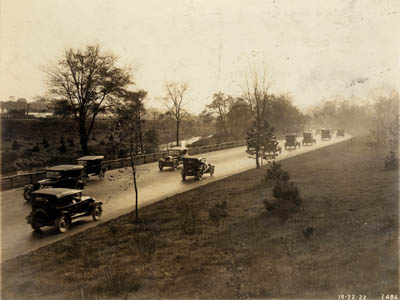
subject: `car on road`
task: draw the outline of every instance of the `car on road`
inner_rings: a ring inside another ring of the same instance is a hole
[[[55,188],[50,188],[32,192],[32,208],[31,213],[26,218],[28,223],[34,230],[38,230],[42,227],[47,226],[55,226],[59,232],[64,233],[70,228],[72,220],[80,217],[91,216],[95,221],[99,220],[102,214],[102,202],[98,202],[92,197],[82,195],[82,190],[77,189]]]
[[[46,173],[46,178],[30,184],[26,185],[24,188],[23,196],[26,201],[31,201],[32,197],[32,192],[46,188],[70,188],[83,189],[85,184],[82,172],[83,172],[84,167],[80,165],[58,165],[45,169]]]
[[[339,137],[345,137],[345,133],[344,129],[337,129],[337,133],[336,136]]]
[[[91,156],[84,156],[76,159],[78,164],[83,166],[84,168],[83,173],[86,178],[90,176],[99,176],[99,179],[103,179],[105,175],[106,169],[103,165],[102,163],[104,158],[104,156],[97,155],[97,156],[93,155]]]
[[[263,159],[272,159],[282,153],[282,149],[279,145],[279,143],[276,137],[273,138],[273,139],[269,141],[266,145],[262,147]]]
[[[329,129],[322,129],[321,132],[321,139],[322,141],[326,140],[330,140],[332,136],[331,137],[331,133]]]
[[[209,163],[207,163],[207,158],[185,157],[183,159],[183,167],[181,171],[181,174],[182,180],[186,180],[187,175],[188,176],[195,176],[195,180],[200,180],[202,178],[203,174],[208,173],[209,173],[212,177],[215,171],[215,166],[214,166]]]
[[[174,147],[167,150],[167,156],[164,157],[159,159],[159,170],[162,171],[164,167],[170,167],[176,170],[181,163],[182,165],[182,158],[188,153],[188,149],[185,147]]]
[[[311,145],[316,144],[316,139],[314,138],[312,133],[310,132],[307,132],[303,133],[303,140],[302,142],[303,146],[306,145]]]
[[[301,148],[301,143],[297,141],[297,135],[295,134],[290,134],[286,135],[285,149],[297,149],[297,147]]]

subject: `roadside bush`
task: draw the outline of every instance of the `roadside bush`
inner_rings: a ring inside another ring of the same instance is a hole
[[[282,180],[287,182],[290,178],[289,174],[285,171],[282,170],[281,165],[280,163],[275,163],[277,162],[273,161],[271,166],[266,172],[262,181],[263,182],[267,183],[268,185],[272,185]]]
[[[30,150],[33,152],[39,152],[40,150],[39,146],[37,144]]]
[[[105,141],[103,140],[101,140],[100,143],[101,146],[104,146],[105,145]]]
[[[300,197],[300,192],[293,182],[288,181],[290,177],[287,172],[283,171],[280,166],[271,167],[272,170],[266,175],[270,180],[275,180],[273,190],[272,188],[272,193],[274,200],[270,200],[266,199],[263,201],[266,211],[279,218],[284,223],[288,218],[290,213],[298,211],[302,206],[302,201]]]
[[[227,202],[225,201],[221,201],[223,202],[217,203],[210,209],[209,210],[209,218],[212,223],[217,227],[219,227],[221,219],[227,216],[228,215],[226,210],[227,208]]]
[[[385,158],[384,165],[385,170],[394,170],[398,169],[399,165],[399,160],[396,156],[396,155],[394,151],[390,151],[390,154]]]

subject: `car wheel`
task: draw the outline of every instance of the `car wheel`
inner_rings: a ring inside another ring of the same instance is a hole
[[[69,228],[71,224],[71,222],[70,217],[64,214],[55,220],[57,221],[55,222],[59,232],[61,233],[65,233]]]
[[[201,180],[202,176],[202,172],[200,170],[196,176],[196,179],[199,180]]]
[[[185,181],[186,177],[186,174],[182,173],[181,176],[183,181]]]
[[[103,168],[101,171],[100,169],[99,178],[102,179],[105,177],[105,171]]]
[[[25,200],[29,202],[31,202],[32,198],[32,190],[30,189],[25,189],[23,195]]]
[[[100,205],[96,204],[95,204],[92,211],[92,217],[94,221],[95,221],[99,220],[102,214],[102,207]]]
[[[163,169],[163,167],[160,163],[159,165],[159,170],[162,171]]]
[[[45,224],[47,223],[48,219],[48,214],[45,209],[39,208],[33,211],[30,217],[30,221],[32,229],[37,230]]]

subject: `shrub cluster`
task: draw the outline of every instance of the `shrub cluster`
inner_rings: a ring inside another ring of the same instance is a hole
[[[274,162],[271,167],[267,172],[263,180],[273,184],[272,194],[274,198],[272,201],[267,199],[266,198],[263,202],[266,210],[273,215],[279,218],[284,223],[288,218],[290,213],[298,211],[302,206],[302,201],[300,197],[300,192],[293,182],[289,181],[290,177],[288,173],[282,170],[280,164]]]
[[[269,185],[275,185],[277,182],[282,181],[288,181],[290,178],[288,172],[282,170],[281,166],[282,165],[273,161],[271,166],[267,171],[262,181],[268,184]]]

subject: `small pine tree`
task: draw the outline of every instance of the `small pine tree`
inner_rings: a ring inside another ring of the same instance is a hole
[[[273,165],[265,177],[271,182],[272,181],[274,185],[272,192],[275,199],[273,202],[266,200],[263,201],[266,210],[274,215],[278,217],[284,222],[288,219],[289,213],[297,211],[302,205],[302,201],[300,197],[300,192],[293,182],[289,181],[290,177],[288,173],[282,170],[280,164]]]
[[[278,150],[278,143],[277,139],[274,135],[274,128],[264,119],[259,125],[255,120],[247,132],[246,140],[249,153],[255,153],[256,161],[256,165],[258,169],[259,165],[259,158],[262,157],[269,159],[273,159],[277,156]]]

